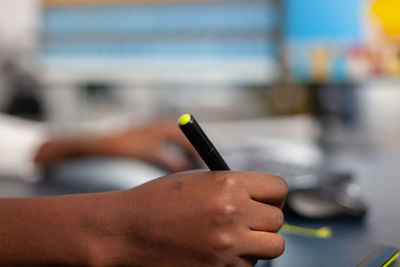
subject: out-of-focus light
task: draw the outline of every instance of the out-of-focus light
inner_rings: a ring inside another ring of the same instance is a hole
[[[376,17],[381,24],[385,33],[389,35],[400,35],[400,18],[399,14],[400,6],[400,1],[396,0],[376,0],[372,3],[371,8],[372,14]]]

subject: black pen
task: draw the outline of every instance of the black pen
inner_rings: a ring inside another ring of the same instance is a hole
[[[226,163],[222,157],[209,139],[200,126],[191,114],[184,114],[179,118],[178,123],[179,127],[193,146],[209,168],[209,169],[213,171],[230,170],[229,166]]]

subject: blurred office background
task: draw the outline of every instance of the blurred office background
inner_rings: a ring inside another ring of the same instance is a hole
[[[154,120],[175,119],[183,112],[193,113],[206,129],[233,168],[239,170],[246,159],[252,164],[254,156],[259,161],[266,159],[262,171],[274,172],[281,162],[301,164],[291,172],[298,175],[310,173],[306,166],[322,165],[335,173],[348,172],[360,187],[370,209],[365,224],[350,225],[348,229],[339,223],[332,223],[336,236],[356,240],[366,240],[400,246],[399,236],[393,230],[400,222],[391,205],[398,202],[400,143],[400,21],[398,0],[146,0],[15,0],[0,2],[0,111],[33,120],[46,121],[57,134],[87,127],[107,131]],[[94,172],[94,176],[103,176],[109,190],[117,172],[111,169]],[[130,161],[118,173],[127,173],[123,185],[132,184]],[[229,140],[245,149],[230,151]],[[83,166],[79,164],[66,172],[67,177]],[[247,139],[235,143],[235,136],[242,133]],[[79,187],[84,180],[78,171],[76,183]],[[262,154],[253,147],[261,147]],[[253,170],[253,164],[244,167]]]
[[[76,122],[134,123],[155,118],[174,118],[182,112],[191,112],[204,121],[220,121],[257,118],[276,115],[308,114],[321,128],[325,142],[357,141],[374,138],[379,142],[395,143],[400,127],[396,120],[399,113],[397,82],[400,75],[400,52],[399,48],[400,22],[394,12],[398,6],[397,1],[383,0],[325,1],[309,0],[193,1],[106,1],[18,0],[1,4],[0,38],[1,86],[0,108],[8,113],[34,119],[51,121],[57,129],[69,128]]]
[[[385,138],[379,138],[379,142],[396,143],[400,127],[396,120],[400,112],[398,87],[400,72],[400,22],[395,11],[399,6],[396,0],[322,0],[284,0],[150,1],[30,0],[17,0],[0,3],[0,109],[8,113],[51,122],[59,128],[68,128],[75,122],[99,121],[116,123],[121,121],[134,123],[154,118],[175,118],[179,113],[190,111],[202,120],[215,121],[260,118],[264,116],[306,114],[320,125],[326,140],[340,141],[353,136],[358,139],[384,134]]]

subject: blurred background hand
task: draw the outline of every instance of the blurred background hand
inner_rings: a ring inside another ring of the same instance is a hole
[[[142,128],[132,129],[124,133],[115,135],[108,140],[108,144],[111,155],[119,156],[138,159],[151,163],[173,172],[186,170],[194,167],[195,161],[198,157],[197,153],[189,142],[179,129],[175,123],[156,123]]]
[[[86,136],[68,139],[64,138],[51,140],[43,144],[39,149],[35,157],[35,162],[43,166],[49,166],[66,159],[85,156],[106,156],[123,157],[141,160],[147,162],[152,163],[169,171],[174,172],[186,170],[194,167],[195,162],[198,157],[197,153],[183,135],[175,124],[171,123],[154,123],[156,124],[130,130],[110,136],[101,138]]]

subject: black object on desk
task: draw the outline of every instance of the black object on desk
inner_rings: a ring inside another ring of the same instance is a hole
[[[298,185],[295,189],[290,190],[286,202],[285,212],[291,212],[304,218],[311,219],[327,219],[342,218],[361,219],[365,217],[368,209],[361,196],[359,186],[352,182],[353,175],[349,173],[330,172],[311,174],[303,178],[309,182],[302,185]]]

